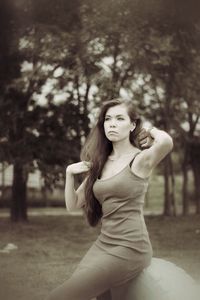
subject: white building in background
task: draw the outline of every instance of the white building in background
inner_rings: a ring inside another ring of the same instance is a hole
[[[61,183],[61,185],[57,187],[52,190],[44,189],[44,181],[39,170],[36,169],[34,173],[29,173],[28,181],[27,185],[28,189],[28,201],[33,204],[41,206],[63,206],[65,205],[64,198],[64,188]],[[0,163],[0,207],[1,205],[1,201],[8,201],[9,198],[10,200],[11,194],[11,189],[13,178],[13,166]]]
[[[12,186],[13,176],[13,167],[12,165],[8,165],[1,163],[0,164],[0,188],[4,187],[8,187]],[[28,187],[30,188],[41,189],[43,185],[43,180],[41,176],[41,174],[39,170],[35,170],[35,172],[34,173],[30,173],[28,179]]]

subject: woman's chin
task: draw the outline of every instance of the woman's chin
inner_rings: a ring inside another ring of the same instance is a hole
[[[112,142],[116,142],[119,141],[119,138],[115,136],[111,136],[107,137],[108,140]]]

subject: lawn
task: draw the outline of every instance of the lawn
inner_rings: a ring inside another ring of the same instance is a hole
[[[0,289],[1,293],[7,293],[0,299],[11,300],[9,299],[22,300],[43,300],[50,290],[57,286],[66,278],[68,278],[84,254],[96,238],[99,232],[99,227],[95,228],[89,227],[83,216],[60,216],[30,216],[28,224],[11,224],[8,218],[0,218],[0,246],[1,250],[7,243],[13,243],[19,248],[8,253],[0,253]],[[154,251],[154,256],[164,258],[177,264],[188,272],[192,276],[199,281],[200,279],[200,219],[198,216],[178,217],[158,217],[146,217],[146,221]]]

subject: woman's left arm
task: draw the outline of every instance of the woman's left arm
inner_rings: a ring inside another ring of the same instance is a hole
[[[151,137],[152,137],[154,141],[150,148],[142,150],[141,154],[140,155],[140,160],[138,156],[138,158],[141,163],[141,168],[145,170],[147,173],[151,173],[151,172],[157,165],[173,148],[173,140],[171,136],[166,132],[155,127],[153,127],[153,128],[149,130],[149,133]],[[138,137],[141,138],[143,137]]]

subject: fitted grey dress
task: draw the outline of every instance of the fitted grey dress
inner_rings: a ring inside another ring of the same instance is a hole
[[[134,174],[131,168],[131,164],[139,151],[130,162],[122,170],[112,177],[105,179],[97,179],[94,184],[93,191],[95,196],[102,206],[103,215],[101,221],[101,231],[97,239],[92,245],[80,262],[69,280],[63,284],[63,298],[56,299],[75,300],[89,300],[102,294],[107,290],[111,290],[112,299],[122,299],[120,295],[120,288],[125,287],[128,282],[135,277],[145,268],[150,264],[152,256],[152,248],[143,215],[143,206],[148,184],[148,179],[141,178]]]

